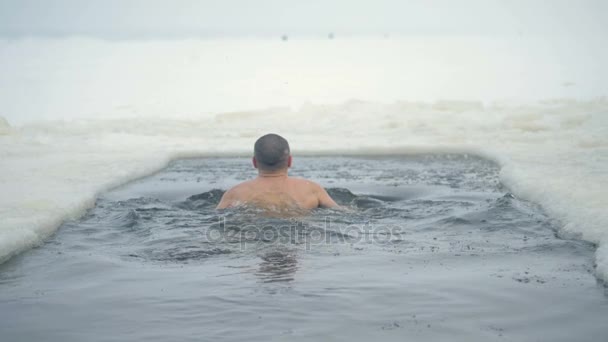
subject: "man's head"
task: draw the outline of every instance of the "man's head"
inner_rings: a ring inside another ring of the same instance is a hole
[[[262,171],[275,171],[283,169],[286,169],[291,166],[291,160],[289,144],[284,138],[276,134],[266,134],[257,140],[254,146],[254,156],[253,160],[254,166]]]

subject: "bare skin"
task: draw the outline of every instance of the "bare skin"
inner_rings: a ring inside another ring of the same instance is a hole
[[[276,210],[303,209],[307,210],[320,207],[340,207],[320,185],[311,181],[304,179],[289,177],[287,172],[291,164],[291,157],[290,155],[287,167],[283,169],[270,171],[258,168],[257,162],[253,157],[253,164],[258,170],[258,176],[254,179],[236,185],[225,193],[216,209],[222,209],[240,205],[247,204],[266,209]]]

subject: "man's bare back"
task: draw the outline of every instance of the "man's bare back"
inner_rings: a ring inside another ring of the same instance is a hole
[[[335,202],[320,185],[308,180],[289,177],[286,175],[267,176],[261,175],[255,179],[241,183],[226,192],[223,197],[217,208],[220,209],[243,204],[247,204],[262,208],[280,210],[295,208],[302,209],[311,209],[319,207],[335,207],[339,206]]]
[[[308,180],[297,178],[288,177],[288,168],[291,167],[292,158],[289,151],[289,145],[285,139],[275,134],[267,134],[256,141],[254,151],[253,166],[258,169],[258,177],[254,179],[241,183],[232,188],[225,193],[217,207],[219,209],[241,205],[250,205],[261,208],[276,211],[281,211],[293,209],[311,209],[319,207],[338,207],[338,205],[320,185]]]

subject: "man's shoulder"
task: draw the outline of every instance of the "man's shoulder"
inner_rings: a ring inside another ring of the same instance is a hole
[[[228,194],[237,194],[241,192],[245,191],[251,187],[252,185],[252,181],[250,180],[237,184],[225,192]]]
[[[315,182],[308,179],[296,177],[290,177],[290,178],[295,184],[299,186],[311,188],[311,189],[315,190],[321,187],[318,183]]]

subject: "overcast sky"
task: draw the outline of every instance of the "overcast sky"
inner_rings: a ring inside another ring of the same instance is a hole
[[[530,0],[409,0],[215,0],[0,0],[0,36],[56,35],[89,35],[113,38],[180,36],[199,36],[221,34],[236,35],[325,34],[332,32],[339,34],[568,34],[608,34],[608,1],[598,0],[554,0],[550,1]]]

